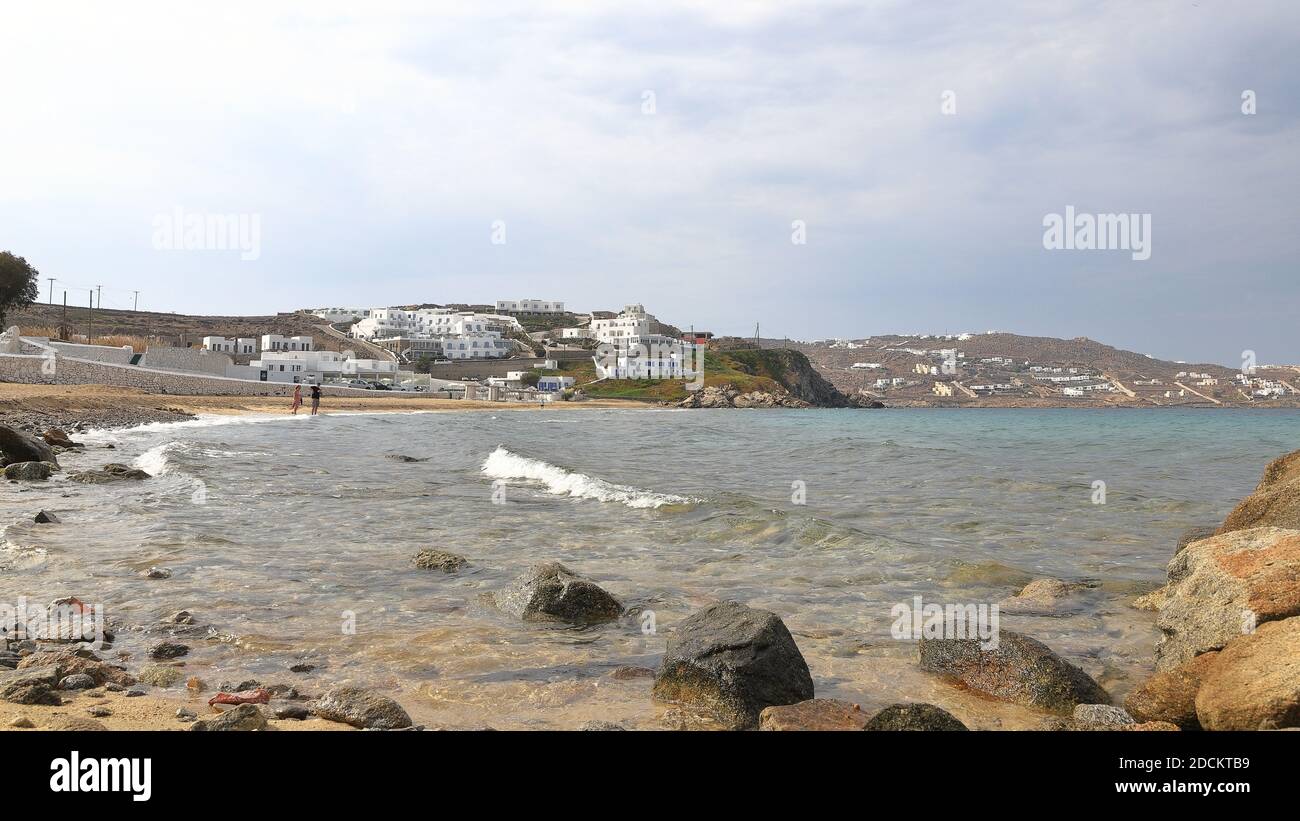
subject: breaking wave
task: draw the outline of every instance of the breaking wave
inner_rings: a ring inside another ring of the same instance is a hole
[[[506,480],[513,479],[526,480],[540,483],[549,493],[623,504],[629,507],[641,509],[658,508],[667,505],[690,505],[698,501],[689,497],[661,493],[613,483],[577,472],[570,471],[546,462],[521,456],[499,446],[484,460],[482,473],[489,478]]]

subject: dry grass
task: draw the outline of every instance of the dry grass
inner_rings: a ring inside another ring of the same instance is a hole
[[[143,353],[150,344],[157,345],[166,343],[157,338],[150,338],[132,335],[114,334],[94,337],[93,344],[114,347],[131,346],[136,353]],[[60,339],[58,327],[44,326],[27,326],[20,329],[23,336],[45,337],[56,340]],[[87,344],[87,338],[85,334],[71,333],[65,341],[82,344]]]

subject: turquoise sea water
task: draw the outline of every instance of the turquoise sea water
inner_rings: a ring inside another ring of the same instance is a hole
[[[778,612],[807,656],[818,693],[875,707],[901,700],[926,700],[947,707],[974,726],[1028,727],[1037,717],[1025,710],[979,700],[916,671],[913,645],[890,637],[890,608],[919,594],[929,603],[991,603],[1013,594],[1032,577],[1051,576],[1085,584],[1064,614],[1002,617],[1002,626],[1038,637],[1121,695],[1151,669],[1155,619],[1127,604],[1161,582],[1176,539],[1189,526],[1217,523],[1256,483],[1266,462],[1300,446],[1300,411],[1138,410],[625,411],[556,410],[221,419],[89,435],[87,453],[63,459],[67,470],[131,460],[156,476],[142,483],[87,487],[59,478],[42,486],[8,486],[0,500],[5,523],[0,595],[47,601],[69,594],[101,603],[120,628],[117,649],[139,659],[167,613],[189,608],[214,636],[193,640],[186,670],[207,679],[286,681],[310,691],[344,680],[390,689],[424,723],[449,726],[570,727],[596,717],[636,727],[673,726],[674,718],[649,700],[649,679],[608,677],[617,665],[655,666],[673,623],[712,599],[731,598]],[[536,561],[558,560],[601,583],[629,606],[629,616],[616,624],[583,629],[520,623],[495,608],[490,596]],[[473,567],[453,576],[414,569],[409,557],[425,546],[466,555]],[[42,507],[57,512],[64,524],[34,526],[29,516]],[[169,580],[142,579],[138,572],[153,565],[173,571]],[[311,675],[288,674],[288,665],[305,660],[320,666]],[[1105,504],[1096,504],[1095,482],[1105,482]]]

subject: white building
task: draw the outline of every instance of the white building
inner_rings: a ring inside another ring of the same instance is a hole
[[[259,377],[264,381],[316,383],[332,379],[390,379],[395,377],[398,371],[397,362],[386,360],[357,358],[352,350],[343,352],[300,350],[262,352],[261,358],[251,361],[248,367],[254,371],[266,372]]]
[[[564,303],[560,301],[552,301],[533,299],[513,300],[498,300],[495,305],[498,312],[551,314],[565,312]]]
[[[647,313],[641,304],[626,305],[618,317],[607,319],[593,319],[590,326],[591,336],[600,342],[615,343],[633,337],[645,337],[651,334],[653,324],[657,324],[655,317]]]
[[[257,342],[255,338],[237,338],[233,339],[215,336],[203,337],[202,344],[203,349],[211,351],[234,354],[252,354],[257,352]]]
[[[560,337],[563,339],[586,339],[593,338],[593,333],[590,327],[572,327],[570,328],[564,328],[560,329]]]
[[[261,351],[266,352],[291,351],[312,351],[313,338],[309,336],[297,336],[287,337],[277,334],[270,334],[261,336]]]
[[[369,315],[371,309],[365,308],[332,307],[326,308],[309,309],[308,313],[318,317],[327,322],[331,323],[349,321],[356,321]]]

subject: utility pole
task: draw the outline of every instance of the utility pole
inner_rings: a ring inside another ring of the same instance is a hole
[[[102,310],[102,285],[97,285],[96,288],[97,295],[96,303]]]
[[[138,290],[133,291],[134,295],[134,303],[133,310],[138,312],[138,298],[140,291]]]
[[[63,303],[62,318],[59,330],[59,336],[61,340],[67,340],[70,336],[70,332],[67,323],[67,293],[66,288],[63,292]]]
[[[89,291],[89,303],[87,341],[88,345],[93,343],[93,315],[95,298],[94,300],[94,291]]]
[[[57,278],[51,277],[47,277],[50,284],[50,289],[49,304],[53,305],[52,298],[52,293],[53,285],[56,279]]]

